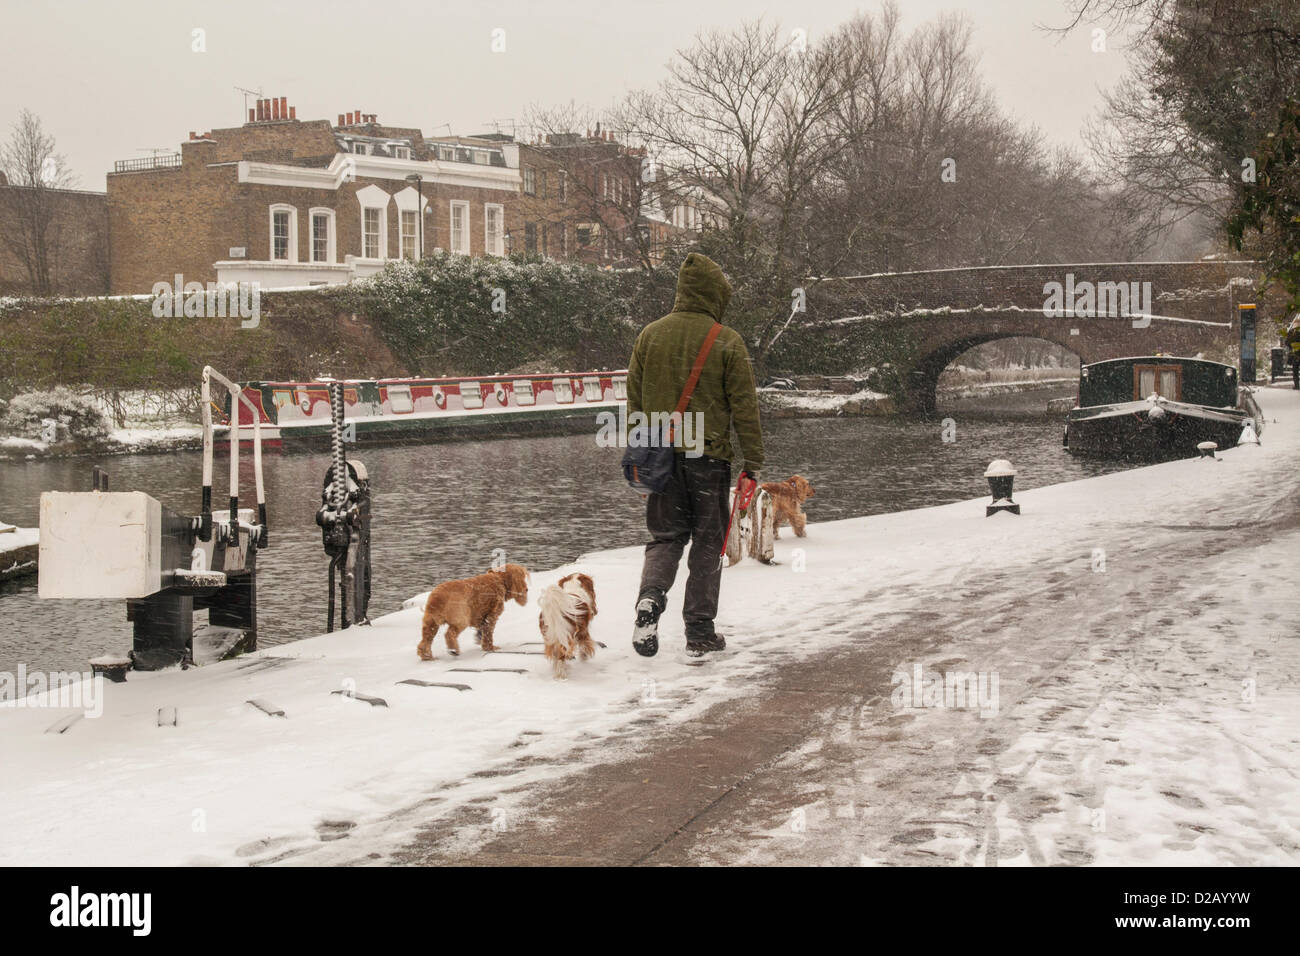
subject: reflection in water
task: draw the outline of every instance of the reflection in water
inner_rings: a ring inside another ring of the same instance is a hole
[[[618,449],[596,447],[593,434],[359,449],[372,481],[374,578],[371,611],[374,617],[399,608],[403,600],[445,579],[479,573],[491,564],[493,549],[503,548],[508,559],[536,569],[552,567],[594,550],[637,544],[644,540],[643,503],[621,480]],[[941,442],[941,422],[898,419],[840,418],[771,421],[764,427],[768,462],[762,477],[773,481],[799,472],[810,479],[818,491],[807,507],[813,521],[928,506],[987,494],[982,472],[992,458],[1009,457],[1019,469],[1017,488],[1028,488],[1100,474],[1117,466],[1072,458],[1061,448],[1062,418],[1043,414],[1048,392],[954,404],[940,413],[956,423],[956,442]],[[266,474],[272,546],[259,555],[259,624],[263,646],[321,632],[326,618],[327,561],[315,519],[328,453],[269,453]],[[37,601],[35,577],[0,586],[0,670],[12,671],[20,660],[35,669],[82,669],[90,656],[130,648],[124,601]],[[201,460],[195,452],[107,459],[112,490],[143,490],[182,514],[198,513]],[[0,464],[1,518],[24,526],[37,524],[40,491],[88,489],[91,459]],[[252,488],[251,461],[241,480],[248,495]],[[222,500],[224,470],[218,466],[216,498]]]

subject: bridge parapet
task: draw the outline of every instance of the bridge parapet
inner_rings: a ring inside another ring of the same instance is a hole
[[[1033,309],[1042,309],[1049,293],[1045,290],[1053,283],[1078,289],[1103,283],[1150,285],[1153,313],[1209,321],[1234,321],[1237,302],[1254,300],[1260,267],[1256,262],[1208,260],[1176,263],[1094,263],[975,267],[865,275],[825,280],[835,287],[836,298],[846,298],[866,312],[887,312],[947,307],[963,308],[1012,306]]]

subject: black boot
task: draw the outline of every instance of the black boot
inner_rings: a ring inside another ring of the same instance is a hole
[[[637,615],[634,629],[633,642],[634,648],[639,655],[647,657],[656,656],[658,649],[658,621],[666,602],[665,596],[659,591],[648,591],[641,596],[636,607]]]
[[[708,633],[696,635],[688,634],[686,649],[688,655],[698,657],[710,652],[725,651],[726,645],[725,637],[710,630]]]

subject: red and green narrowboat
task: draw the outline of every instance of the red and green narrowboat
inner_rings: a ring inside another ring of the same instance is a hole
[[[571,373],[347,380],[344,389],[344,418],[348,441],[396,443],[487,435],[522,435],[541,432],[579,430],[596,425],[599,412],[617,412],[626,400],[626,370]],[[259,412],[263,441],[269,445],[329,440],[332,424],[328,384],[324,381],[250,382],[241,386],[246,397]],[[239,440],[252,440],[252,413],[241,403],[239,410]],[[228,434],[230,403],[226,400],[222,433]]]

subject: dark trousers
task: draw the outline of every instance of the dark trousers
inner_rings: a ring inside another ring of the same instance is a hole
[[[648,495],[646,515],[647,525],[652,539],[646,546],[639,598],[652,594],[662,610],[666,594],[671,589],[685,546],[690,543],[689,572],[683,605],[683,615],[688,640],[712,637],[719,598],[725,533],[729,507],[730,463],[706,456],[691,458],[676,454],[672,479],[664,493]]]

